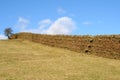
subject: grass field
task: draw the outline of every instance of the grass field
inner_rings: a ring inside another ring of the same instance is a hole
[[[0,41],[0,80],[120,80],[120,60],[109,59],[90,55],[85,55],[84,53],[80,53],[74,52],[68,50],[52,47],[47,46],[36,43],[31,42],[22,40],[3,40],[5,41]]]

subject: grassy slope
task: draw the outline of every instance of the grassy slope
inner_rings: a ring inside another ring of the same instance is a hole
[[[50,47],[43,45],[27,41],[17,40],[10,40],[8,41],[0,41],[0,80],[120,80],[120,61],[118,60],[109,59],[105,58],[102,58],[94,56],[85,55],[81,53],[78,53],[63,49],[56,48]]]

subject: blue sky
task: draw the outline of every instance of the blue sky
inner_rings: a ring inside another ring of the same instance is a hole
[[[120,34],[120,0],[0,0],[0,38],[5,38],[4,35],[4,29],[8,27],[10,27],[13,29],[14,33],[19,32],[29,32],[47,34],[64,34],[83,35],[91,35],[110,34]]]

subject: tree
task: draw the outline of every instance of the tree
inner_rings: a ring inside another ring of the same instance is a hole
[[[4,31],[5,36],[9,37],[7,38],[10,39],[10,37],[12,34],[13,30],[10,28],[6,28]]]

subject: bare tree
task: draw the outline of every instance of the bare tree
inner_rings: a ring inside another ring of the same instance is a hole
[[[10,28],[6,28],[4,31],[5,36],[9,37],[7,38],[10,39],[10,37],[12,34],[13,30]]]

